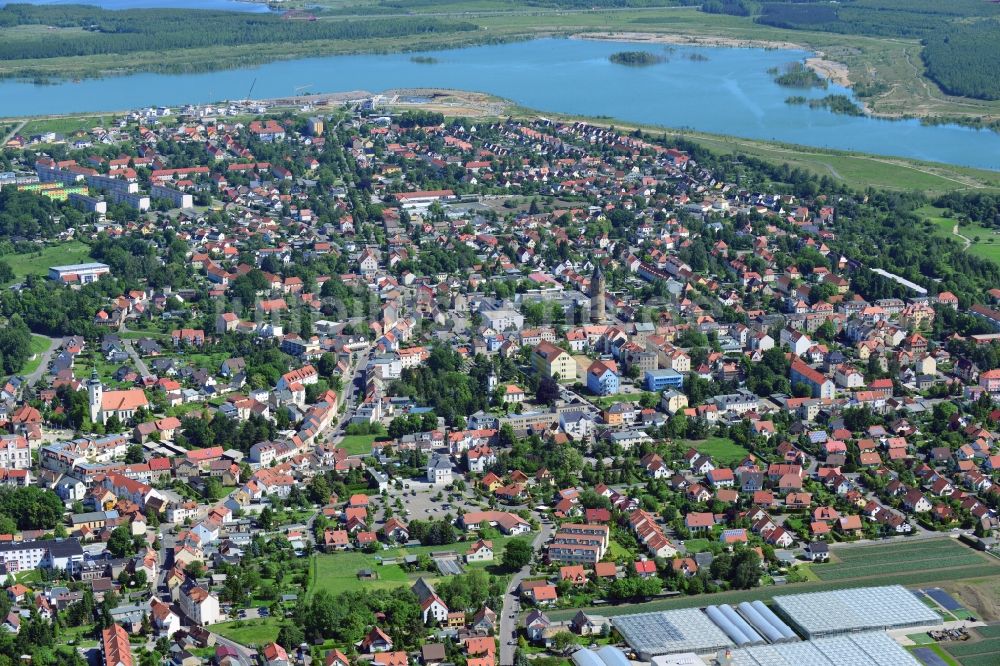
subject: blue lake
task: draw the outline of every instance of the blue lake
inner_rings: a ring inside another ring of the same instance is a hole
[[[140,74],[44,85],[15,81],[0,82],[0,117],[130,109],[144,106],[207,102],[245,98],[254,80],[254,98],[288,96],[304,85],[309,93],[363,90],[377,92],[392,88],[442,87],[491,93],[541,111],[598,116],[759,139],[906,157],[1000,170],[1000,134],[956,126],[922,126],[917,120],[893,121],[839,115],[784,102],[792,94],[813,97],[850,92],[837,86],[804,92],[775,85],[767,70],[807,56],[806,52],[739,48],[679,47],[669,53],[663,46],[566,39],[540,40],[430,52],[437,64],[412,63],[411,54],[336,56],[283,61],[250,68],[191,74]],[[607,58],[616,51],[638,49],[666,55],[667,61],[650,66],[632,67],[613,64]],[[694,52],[709,58],[705,61],[689,59]]]
[[[32,0],[25,4],[48,5],[71,4],[80,4],[96,6],[110,10],[165,8],[238,11],[245,12],[266,12],[270,11],[266,4],[236,0]],[[9,4],[13,4],[20,0],[12,0],[12,2],[0,2],[0,7]]]

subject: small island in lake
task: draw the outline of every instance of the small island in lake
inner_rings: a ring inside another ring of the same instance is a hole
[[[440,61],[437,58],[429,56],[411,56],[410,60],[414,63],[421,64],[436,64]]]
[[[828,81],[819,76],[816,72],[799,62],[789,63],[785,68],[783,72],[777,68],[771,68],[768,72],[774,76],[775,82],[784,87],[807,88],[815,87],[825,89],[828,87]]]
[[[647,66],[661,63],[665,61],[667,57],[644,51],[625,51],[612,54],[609,58],[610,62],[617,64],[632,66]]]
[[[828,95],[824,97],[816,99],[809,99],[803,96],[791,96],[786,99],[786,104],[797,105],[807,105],[813,109],[825,108],[836,114],[852,116],[861,116],[865,115],[865,110],[848,97],[844,95]]]

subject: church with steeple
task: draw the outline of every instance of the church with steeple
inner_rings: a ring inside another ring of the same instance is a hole
[[[102,383],[95,369],[87,383],[90,412],[90,418],[93,423],[105,424],[113,416],[117,416],[121,423],[125,423],[134,416],[137,411],[142,408],[148,408],[149,404],[143,389],[136,389],[105,391]]]

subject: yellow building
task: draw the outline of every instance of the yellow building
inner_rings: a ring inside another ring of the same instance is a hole
[[[572,382],[577,380],[576,363],[571,355],[564,350],[548,342],[543,341],[535,347],[532,353],[532,365],[536,372],[542,375],[552,377],[558,376],[559,380]]]

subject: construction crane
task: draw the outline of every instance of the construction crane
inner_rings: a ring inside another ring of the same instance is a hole
[[[296,96],[300,95],[303,91],[314,86],[313,85],[312,83],[300,86],[294,88],[294,92]]]
[[[249,102],[251,98],[252,92],[255,86],[256,82],[256,78],[255,78],[252,83],[245,101]]]

